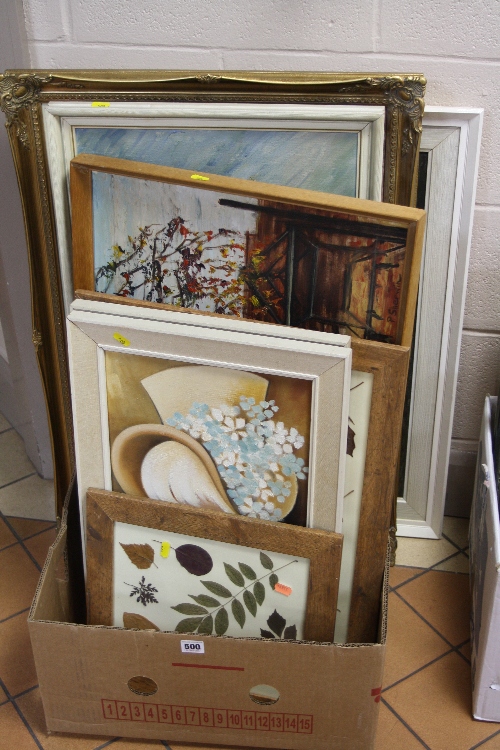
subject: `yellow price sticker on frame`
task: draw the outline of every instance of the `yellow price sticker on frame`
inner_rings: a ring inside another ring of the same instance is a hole
[[[120,334],[120,333],[117,332],[113,334],[113,338],[119,342],[122,346],[129,346],[130,342],[127,338]]]
[[[161,551],[160,553],[162,558],[166,558],[169,556],[170,548],[170,543],[168,542],[161,542]]]
[[[210,179],[209,177],[201,175],[196,174],[192,174],[194,175],[191,175],[191,179],[195,180],[204,181],[209,181]]]
[[[111,103],[107,102],[92,102],[91,105],[91,107],[96,108],[102,108],[109,107]]]

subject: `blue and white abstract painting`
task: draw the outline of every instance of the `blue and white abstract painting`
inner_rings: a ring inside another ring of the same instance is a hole
[[[343,131],[182,128],[76,127],[74,131],[75,155],[84,153],[122,158],[166,166],[206,172],[292,187],[316,190],[353,197],[357,196],[359,146],[357,132]]]

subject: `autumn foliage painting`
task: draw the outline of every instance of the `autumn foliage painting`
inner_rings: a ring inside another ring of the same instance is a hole
[[[148,301],[350,335],[392,343],[398,340],[406,258],[406,229],[374,224],[359,216],[312,209],[233,195],[192,187],[99,172],[93,172],[94,251],[95,290]]]

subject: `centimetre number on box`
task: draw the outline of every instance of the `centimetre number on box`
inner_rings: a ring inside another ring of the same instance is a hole
[[[208,708],[110,700],[102,699],[103,718],[110,720],[132,721],[191,726],[200,726],[220,728],[265,731],[286,732],[312,734],[313,730],[313,716],[306,715],[239,710]]]

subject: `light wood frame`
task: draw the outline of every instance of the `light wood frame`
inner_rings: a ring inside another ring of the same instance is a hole
[[[424,233],[425,213],[421,210],[291,188],[287,188],[250,181],[205,174],[194,174],[187,170],[182,170],[119,159],[83,154],[71,161],[71,184],[74,282],[77,289],[95,290],[92,173],[104,173],[216,192],[260,199],[312,212],[318,211],[318,222],[326,219],[320,214],[326,210],[360,217],[359,227],[364,228],[364,220],[392,230],[403,230],[406,234],[406,245],[404,269],[399,304],[396,342],[408,346],[412,340],[420,267],[420,257]]]
[[[191,324],[182,312],[172,312],[156,305],[155,309],[79,300],[75,300],[68,318],[68,331],[73,410],[75,417],[75,440],[77,448],[77,470],[80,500],[84,517],[85,494],[89,486],[111,489],[111,475],[107,467],[109,444],[104,366],[104,350],[184,361],[188,363],[221,366],[263,374],[270,373],[313,381],[312,393],[307,514],[306,525],[331,531],[339,531],[342,523],[342,508],[351,358],[350,347],[310,342],[307,331],[296,329],[295,339],[290,339],[258,335],[261,324],[245,322],[245,332]],[[114,337],[117,330],[125,343],[121,343]]]
[[[351,339],[352,370],[373,374],[373,380],[363,483],[357,540],[353,549],[343,549],[341,586],[344,579],[350,591],[349,611],[346,615],[348,642],[376,642],[381,590],[384,575],[387,544],[394,504],[394,488],[397,476],[400,442],[410,352],[410,348],[356,339]],[[96,304],[95,308],[104,311],[110,302],[115,307],[157,309],[157,304],[93,292],[76,291],[76,299]],[[229,332],[255,323],[215,314],[204,314],[196,310],[182,309],[187,324],[208,324],[210,319]],[[295,336],[298,330],[257,322],[259,334],[265,336],[275,334]],[[343,344],[338,335],[301,330],[312,341],[329,340],[337,345]],[[179,312],[179,308],[164,305],[173,312]],[[344,502],[344,518],[347,510]]]
[[[342,542],[341,534],[232,516],[148,499],[140,499],[118,493],[101,491],[91,488],[87,492],[86,550],[87,568],[87,622],[93,625],[112,625],[113,587],[113,549],[114,521],[269,551],[292,555],[298,554],[310,560],[308,595],[304,628],[304,640],[332,642],[333,637]]]
[[[348,642],[372,643],[377,641],[377,626],[385,566],[385,557],[394,504],[394,489],[397,474],[408,368],[410,356],[410,348],[352,339],[353,357],[352,370],[373,374],[373,383],[363,486],[354,569],[352,575],[352,587],[348,631]]]

